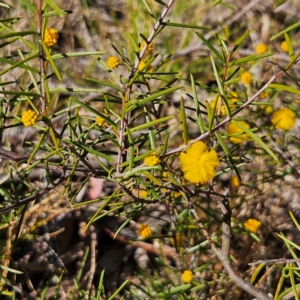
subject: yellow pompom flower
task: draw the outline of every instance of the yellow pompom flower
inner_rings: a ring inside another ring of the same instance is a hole
[[[144,159],[144,162],[146,166],[155,166],[159,164],[160,163],[160,159],[158,155],[155,153],[152,154],[148,156]]]
[[[144,224],[140,224],[138,232],[139,236],[140,236],[145,239],[149,238],[152,234],[152,230],[151,229],[149,226],[150,225]]]
[[[105,119],[99,116],[96,118],[96,122],[99,127],[102,127],[104,125],[105,121]]]
[[[194,278],[194,276],[191,270],[186,270],[182,273],[181,277],[183,282],[186,283],[190,283]]]
[[[251,83],[253,79],[251,73],[247,71],[243,73],[242,72],[241,78],[241,82],[245,85],[247,85]]]
[[[221,98],[219,96],[218,98],[211,101],[210,104],[211,109],[215,109],[215,114],[219,114],[217,113],[220,112],[220,116],[224,116],[226,113],[226,108],[224,104],[222,103],[220,109],[220,102]],[[235,109],[237,105],[238,99],[234,98],[230,99],[228,99],[228,103],[231,110],[233,110]]]
[[[285,130],[290,130],[295,124],[296,120],[296,116],[294,112],[291,109],[287,108],[283,108],[276,111],[272,114],[271,121],[275,128]]]
[[[154,48],[152,43],[150,43],[147,48],[146,53],[147,54],[152,54],[153,48]],[[141,52],[144,48],[146,44],[145,40],[144,42],[143,40],[140,46],[140,50]]]
[[[133,190],[132,191],[133,195],[142,199],[145,199],[147,197],[148,193],[146,190],[142,189],[135,189]]]
[[[273,106],[271,105],[267,105],[264,110],[265,110],[266,115],[267,114],[271,114],[273,111]]]
[[[244,224],[245,228],[249,231],[253,233],[257,233],[258,229],[261,227],[262,223],[259,221],[255,219],[248,219]]]
[[[240,181],[237,175],[233,176],[232,176],[230,180],[231,187],[234,188],[238,187],[240,185]]]
[[[244,132],[243,129],[242,129],[233,123],[230,123],[227,128],[227,134],[230,135],[237,135],[229,137],[229,139],[232,143],[237,144],[243,144],[245,140],[249,138],[249,135],[245,133],[242,132]],[[248,129],[250,129],[250,125],[244,121],[239,121],[237,122]]]
[[[281,44],[281,49],[286,52],[288,52],[288,45],[286,41],[283,41]]]
[[[120,63],[120,60],[115,56],[110,56],[107,61],[107,64],[109,68],[114,69],[118,67]]]
[[[256,53],[258,54],[262,54],[266,53],[268,49],[267,50],[267,46],[263,43],[261,43],[257,45],[256,48]]]
[[[28,110],[24,112],[23,113],[21,119],[21,120],[24,125],[24,126],[28,127],[29,126],[33,126],[35,124],[38,117],[36,113],[32,110]]]
[[[220,162],[216,151],[207,147],[206,144],[201,141],[198,141],[193,144],[180,153],[179,157],[181,165],[182,172],[184,173],[184,178],[188,181],[194,184],[206,184],[215,177],[216,173],[216,169],[220,164]]]
[[[45,31],[44,37],[44,41],[45,45],[49,48],[56,44],[58,41],[58,31],[56,29],[52,28],[46,28]]]

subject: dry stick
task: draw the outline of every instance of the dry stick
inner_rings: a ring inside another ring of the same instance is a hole
[[[91,250],[90,259],[91,266],[90,267],[87,285],[87,289],[86,287],[87,292],[84,299],[86,300],[90,299],[90,296],[95,296],[91,294],[92,285],[96,269],[96,252],[97,240],[97,236],[95,228],[92,224],[89,229],[90,231]]]
[[[227,272],[232,281],[233,281],[240,287],[246,291],[253,295],[258,299],[267,300],[271,299],[269,296],[245,281],[239,276],[232,266],[230,262],[229,249],[230,251],[230,220],[228,224],[226,214],[225,219],[222,224],[223,230],[225,230],[225,235],[223,231],[222,238],[222,250],[220,251],[215,245],[212,241],[211,237],[208,233],[204,226],[201,226],[202,233],[210,243],[212,249],[214,253],[215,253]],[[230,218],[230,213],[226,210],[230,209],[228,204],[224,204],[224,202],[217,202],[220,204],[222,213],[226,213]],[[198,218],[194,210],[194,214],[198,220]]]
[[[232,280],[240,287],[257,298],[258,299],[266,300],[270,300],[271,298],[266,294],[257,289],[253,286],[247,282],[242,279],[233,268],[230,262],[230,261],[229,257],[224,257],[221,252],[212,242],[211,247],[212,249],[226,270],[231,279]]]
[[[62,175],[52,183],[54,184],[47,187],[42,190],[38,191],[37,193],[27,197],[7,207],[0,209],[0,215],[4,214],[25,204],[32,201],[45,194],[53,189],[59,184],[63,182],[66,178],[65,174],[63,172]]]

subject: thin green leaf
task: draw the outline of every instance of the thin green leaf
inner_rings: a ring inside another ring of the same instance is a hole
[[[100,275],[98,286],[97,290],[96,299],[101,299],[101,291],[102,293],[104,279],[105,269],[103,269]]]
[[[253,284],[256,280],[262,270],[265,266],[265,264],[263,263],[259,264],[258,266],[253,273],[250,279],[250,283]]]
[[[68,14],[72,14],[74,12],[71,10],[61,10],[61,13],[58,14],[56,11],[52,11],[44,13],[42,16],[45,18],[57,16],[64,16]]]
[[[146,0],[143,0],[143,2],[148,12],[151,17],[154,24],[157,22],[157,21],[154,14],[153,13],[148,5]]]
[[[115,162],[115,160],[111,155],[107,155],[102,152],[100,152],[87,146],[83,144],[77,145],[79,144],[72,143],[70,143],[75,145],[80,148],[81,148],[94,155],[98,157],[100,157],[107,160],[107,161],[114,162]]]
[[[32,60],[40,56],[38,55],[40,54],[35,54],[31,56],[30,56],[23,60],[19,62],[17,62],[10,67],[6,69],[1,72],[0,71],[0,76],[1,76],[15,68],[20,67],[25,69],[29,68],[23,64],[26,62]],[[31,70],[34,70],[32,67]]]
[[[295,29],[300,26],[300,21],[296,23],[295,23],[292,25],[286,28],[275,35],[273,35],[270,39],[270,41],[272,41],[288,32],[294,29]]]
[[[159,293],[155,296],[158,298],[164,298],[172,296],[170,295],[175,295],[186,291],[190,289],[192,286],[191,284],[188,284],[184,285],[172,288],[164,289],[164,292]]]
[[[33,34],[37,34],[37,32],[35,31],[23,31],[19,32],[13,32],[0,35],[0,40],[2,39],[14,37],[19,37],[28,35]]]
[[[83,102],[74,97],[72,97],[72,101],[78,104],[82,107],[98,116],[99,116],[106,120],[105,121],[111,125],[115,128],[118,128],[117,124],[115,123],[109,118],[104,114],[101,113],[97,111],[91,107],[87,105]]]
[[[250,130],[241,124],[241,123],[234,120],[231,121],[231,122],[240,128],[247,134],[257,143],[275,160],[278,161],[278,158],[276,156],[266,144]]]
[[[129,32],[127,32],[125,33],[127,37],[128,37],[131,44],[135,53],[138,55],[139,51],[139,48],[135,40]]]
[[[228,148],[226,144],[221,135],[217,132],[216,131],[215,135],[217,138],[223,150],[230,162],[233,169],[239,178],[240,180],[240,176],[236,165],[233,160],[231,152]]]
[[[154,176],[150,173],[146,171],[143,171],[142,174],[147,177],[150,181],[154,183],[155,185],[162,186],[162,184],[160,180],[159,180]]]
[[[286,44],[287,42],[288,49],[288,53],[289,55],[293,60],[294,56],[294,50],[293,50],[291,41],[289,35],[286,33],[284,33]]]
[[[152,125],[148,127],[149,129],[148,135],[149,137],[151,148],[153,150],[157,149],[156,148],[155,135],[154,135],[152,127],[154,125]],[[145,105],[143,109],[145,113],[146,123],[147,124],[152,124],[150,123],[154,121],[150,121],[152,120],[151,119],[149,115],[149,113],[146,106]],[[159,119],[157,120],[153,120],[156,121],[160,120]]]
[[[211,27],[206,26],[202,26],[187,24],[171,22],[162,22],[163,25],[167,26],[183,28],[197,29],[202,30],[211,30]]]
[[[42,133],[40,138],[38,142],[32,152],[29,158],[28,159],[28,163],[29,165],[32,159],[33,159],[35,155],[39,150],[41,147],[43,141],[47,132],[49,131],[47,129],[46,131]]]
[[[217,84],[221,95],[223,96],[225,95],[224,88],[222,83],[222,79],[221,79],[216,67],[214,59],[212,55],[210,55],[213,68],[215,79],[216,77]]]
[[[290,86],[283,85],[281,84],[273,83],[268,86],[271,88],[273,88],[280,91],[285,91],[295,94],[300,95],[300,90],[297,89]]]
[[[204,36],[197,32],[196,33],[198,36],[203,42],[214,54],[223,65],[225,64],[225,60],[224,58],[210,42],[206,39],[205,38]]]
[[[114,293],[107,299],[110,300],[116,299],[116,298],[119,294],[122,289],[131,281],[129,280],[130,279],[126,280]]]
[[[106,52],[98,51],[93,51],[89,52],[72,52],[60,54],[51,55],[51,57],[53,60],[65,58],[74,57],[81,57],[95,55],[101,55],[106,54]],[[47,60],[50,58],[46,57],[46,61]]]
[[[165,122],[175,117],[173,116],[166,116],[168,117],[164,117],[156,120],[151,121],[141,125],[139,125],[135,127],[130,130],[131,132],[132,133],[151,127],[157,124]],[[124,135],[126,135],[128,134],[127,131],[126,131]]]
[[[229,65],[230,67],[241,64],[258,60],[263,58],[272,56],[274,54],[272,53],[267,53],[265,54],[259,55],[255,54],[244,57],[240,59],[235,60],[229,63]]]
[[[0,269],[7,271],[11,273],[18,274],[22,274],[24,273],[18,270],[13,269],[8,267],[6,267],[2,265],[0,265]]]
[[[181,129],[182,133],[183,143],[186,144],[188,143],[188,138],[187,127],[186,118],[184,102],[184,99],[181,95],[180,102],[180,109],[179,113]]]
[[[108,91],[99,89],[91,88],[70,88],[66,87],[68,88],[53,88],[48,90],[53,93],[69,92],[74,92],[79,93],[77,92],[84,93],[100,93],[104,94]]]
[[[46,53],[46,57],[48,57],[48,61],[49,61],[53,69],[53,70],[57,77],[60,82],[62,79],[57,67],[56,66],[52,58],[48,48],[44,43],[43,41],[40,41],[41,44],[45,53]]]
[[[249,35],[251,31],[249,30],[247,31],[240,37],[239,37],[237,41],[235,41],[234,45],[235,43],[235,45],[231,52],[231,55],[235,53],[243,43],[245,40]]]
[[[292,219],[298,230],[299,232],[300,230],[300,225],[298,221],[296,219],[293,213],[291,212],[293,211],[289,211],[290,216]]]
[[[159,170],[160,168],[160,166],[141,166],[143,167],[139,167],[134,169],[130,171],[125,173],[123,179],[124,177],[124,179],[132,176],[138,174],[140,174],[144,171]],[[123,164],[122,165],[123,167]]]
[[[42,96],[41,95],[36,93],[28,92],[20,92],[10,91],[0,90],[0,94],[7,95],[14,95],[19,96],[30,97],[34,97],[38,98]]]
[[[274,9],[278,7],[287,2],[287,0],[278,0],[277,2],[273,4],[273,7]]]
[[[214,6],[215,6],[219,4],[234,11],[235,11],[235,8],[226,3],[221,0],[217,0],[211,5]]]
[[[177,90],[183,88],[179,86],[180,87],[174,87],[166,89],[164,89],[158,92],[143,99],[133,99],[128,102],[125,107],[126,113],[127,113],[133,110],[138,107],[140,107],[151,101],[156,100],[160,97],[167,94],[171,93]]]
[[[86,80],[87,80],[101,84],[105,86],[111,87],[112,88],[120,92],[122,92],[122,88],[119,86],[112,84],[108,82],[103,81],[98,79],[90,78],[86,78]]]
[[[2,7],[12,9],[13,7],[6,3],[3,3],[1,0],[0,5]]]
[[[56,11],[57,14],[61,17],[65,16],[64,15],[63,11],[60,8],[55,2],[54,0],[46,0],[46,2],[52,9]]]
[[[131,133],[131,131],[129,127],[128,126],[126,131],[128,136],[129,148],[128,150],[129,154],[129,170],[133,170],[132,169],[134,165],[134,142],[133,137]]]
[[[200,132],[202,135],[205,131],[204,123],[203,121],[202,114],[200,108],[197,91],[196,92],[196,87],[193,75],[192,74],[192,73],[190,74],[192,87],[193,94],[193,98],[195,106],[196,112],[198,119],[198,123],[197,121],[200,131]]]

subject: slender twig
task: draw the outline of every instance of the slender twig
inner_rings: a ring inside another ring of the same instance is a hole
[[[140,53],[136,61],[133,69],[132,69],[128,79],[129,82],[131,78],[132,78],[138,69],[138,67],[143,57],[146,52],[148,47],[152,41],[154,39],[155,35],[161,26],[163,22],[164,19],[169,11],[175,0],[170,0],[169,2],[165,7],[160,17],[154,26],[154,27],[151,33],[145,42],[145,46],[144,47]]]
[[[212,243],[211,246],[212,249],[224,267],[231,279],[232,280],[240,287],[257,298],[257,299],[266,300],[270,300],[271,298],[266,294],[256,288],[252,285],[247,282],[240,277],[231,265],[229,257],[224,257],[221,251]]]
[[[120,121],[119,142],[116,170],[116,175],[119,176],[121,172],[121,166],[122,162],[126,160],[126,140],[124,136],[125,128],[127,121],[125,114],[125,103],[130,100],[130,97],[132,89],[132,85],[125,85],[125,83],[122,87],[122,116]],[[144,47],[137,58],[134,66],[132,69],[128,78],[128,83],[132,79],[138,70],[138,67],[142,59],[146,52],[148,47],[154,38],[156,33],[162,25],[164,19],[169,11],[175,0],[170,0],[168,4],[164,8],[162,12],[160,17],[154,26],[154,28],[145,42],[145,46]]]
[[[38,198],[47,193],[53,189],[58,185],[62,183],[67,177],[66,178],[65,174],[63,174],[53,182],[53,185],[51,185],[43,189],[32,195],[20,200],[13,204],[7,207],[0,209],[0,215],[7,213],[14,209],[18,208],[23,205],[37,199]]]
[[[42,39],[42,29],[43,25],[42,20],[43,22],[42,16],[43,10],[42,12],[43,0],[39,0],[38,15],[38,36],[39,46],[40,66],[40,73],[41,93],[42,101],[41,114],[43,114],[46,110],[46,102],[45,89],[44,80],[45,76],[44,61],[44,52],[42,46],[40,42]]]

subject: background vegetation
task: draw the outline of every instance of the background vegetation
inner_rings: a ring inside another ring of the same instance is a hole
[[[44,0],[0,1],[0,104],[0,200],[0,259],[1,298],[6,299],[253,299],[299,299],[299,190],[299,66],[299,1],[168,1]],[[56,28],[59,38],[54,45],[47,45],[46,28]],[[210,149],[201,153],[197,147],[203,143]]]

